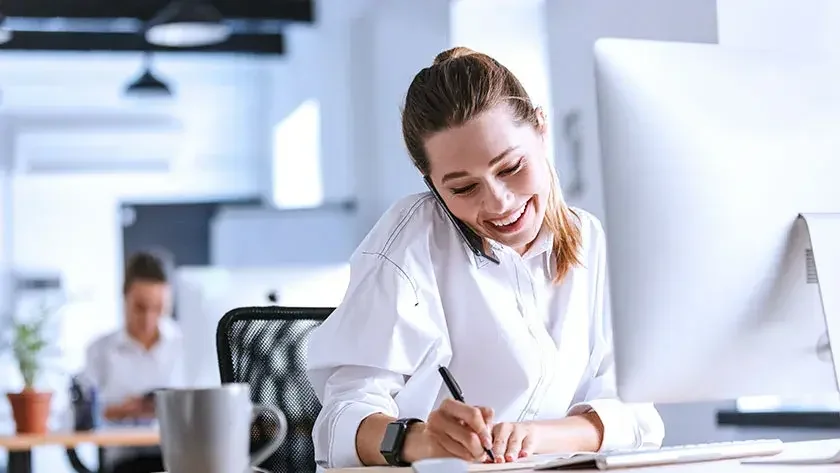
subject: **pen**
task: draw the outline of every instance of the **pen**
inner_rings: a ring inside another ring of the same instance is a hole
[[[454,399],[460,402],[465,403],[464,397],[460,387],[457,383],[449,370],[444,366],[440,366],[438,370],[443,379],[443,380]],[[494,455],[490,449],[485,448],[485,452],[492,461],[495,461]]]

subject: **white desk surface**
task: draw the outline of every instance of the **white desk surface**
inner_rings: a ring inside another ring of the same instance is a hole
[[[837,464],[810,465],[748,464],[743,464],[738,460],[717,461],[646,467],[609,470],[621,473],[798,473],[840,473],[840,460]],[[840,448],[840,438],[829,440],[786,443],[785,451],[774,458],[781,458],[791,456],[798,456],[812,452],[818,453],[822,456],[828,456]],[[522,463],[498,464],[475,464],[470,466],[469,472],[517,472],[532,471],[533,463]],[[412,468],[378,467],[363,467],[359,468],[327,469],[322,471],[326,473],[413,473]],[[582,470],[547,470],[546,473],[554,471],[600,471],[596,469],[586,469]]]
[[[621,473],[738,473],[746,472],[759,473],[840,473],[840,464],[828,465],[776,465],[742,464],[736,460],[728,460],[720,461],[659,466],[610,470]],[[411,473],[414,471],[409,467],[404,468],[384,467],[366,467],[362,468],[326,469],[326,473]],[[493,466],[504,466],[502,465],[475,465],[470,467],[469,472],[509,471],[514,472],[533,471],[531,467],[523,465],[517,469],[512,469],[510,464],[506,468],[493,468]],[[549,470],[545,473],[569,471],[600,471],[596,469],[582,470]]]

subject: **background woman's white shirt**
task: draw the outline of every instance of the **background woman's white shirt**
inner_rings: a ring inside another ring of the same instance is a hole
[[[360,466],[354,436],[362,419],[375,413],[424,419],[449,394],[436,371],[439,365],[447,365],[462,388],[468,403],[494,408],[496,423],[552,419],[595,409],[605,426],[602,450],[660,446],[665,428],[653,405],[627,405],[616,399],[609,319],[605,303],[606,266],[604,236],[600,223],[591,215],[576,208],[582,235],[581,266],[573,269],[560,286],[552,285],[551,232],[541,232],[531,249],[522,257],[512,249],[493,243],[493,249],[502,262],[498,265],[472,254],[432,196],[426,193],[403,198],[384,214],[351,258],[351,281],[342,304],[311,336],[308,347],[308,375],[323,407],[313,430],[316,462],[323,467]]]
[[[162,317],[159,322],[160,339],[149,351],[122,329],[97,339],[87,348],[86,365],[83,376],[96,386],[99,400],[102,406],[122,402],[129,397],[140,396],[152,390],[161,388],[180,387],[184,383],[182,334],[175,322],[167,317]]]

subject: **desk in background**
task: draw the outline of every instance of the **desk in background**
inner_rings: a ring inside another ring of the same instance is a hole
[[[32,462],[31,453],[33,448],[40,446],[60,446],[65,447],[69,461],[76,472],[81,473],[87,473],[100,472],[104,462],[104,447],[132,447],[155,446],[159,445],[159,432],[155,429],[103,429],[89,432],[59,432],[42,435],[14,435],[0,436],[0,448],[8,450],[8,473],[32,473]],[[91,444],[99,447],[99,464],[95,470],[88,469],[78,457],[75,447],[82,444]]]
[[[758,411],[740,411],[736,409],[722,409],[717,412],[716,419],[719,434],[727,440],[741,440],[761,438],[778,438],[786,442],[796,442],[840,438],[840,413],[828,410],[812,410],[770,409]]]
[[[830,429],[840,432],[840,412],[828,411],[786,410],[742,411],[735,409],[726,409],[717,412],[717,425],[750,428],[784,428],[807,429]]]

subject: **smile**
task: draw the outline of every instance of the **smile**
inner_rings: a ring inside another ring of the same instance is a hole
[[[511,225],[517,222],[522,216],[524,214],[528,204],[528,201],[517,210],[513,213],[506,217],[501,219],[489,220],[490,223],[497,227],[502,227]]]

